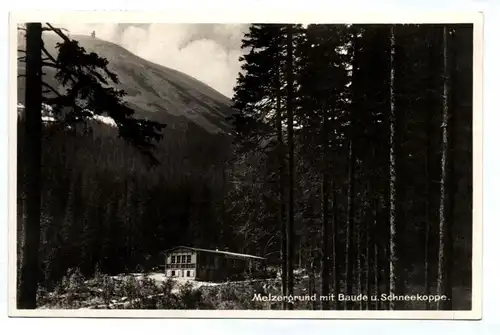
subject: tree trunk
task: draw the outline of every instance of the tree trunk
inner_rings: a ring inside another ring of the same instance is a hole
[[[26,69],[25,126],[24,153],[23,160],[25,183],[26,216],[24,223],[23,235],[22,262],[19,286],[18,309],[35,309],[39,271],[38,256],[40,233],[41,203],[41,147],[42,125],[41,113],[42,95],[42,63],[41,58],[42,28],[41,23],[27,23],[26,28]]]
[[[366,222],[365,229],[365,285],[366,293],[368,300],[366,303],[366,309],[368,310],[372,309],[371,298],[371,285],[372,281],[371,279],[372,271],[370,270],[371,262],[371,231],[374,224],[372,221],[376,221],[375,214],[376,216],[376,206],[375,201],[372,204],[371,212],[371,216],[369,218]],[[373,195],[369,191],[368,196],[370,197]]]
[[[285,190],[285,162],[282,123],[281,106],[281,91],[280,68],[280,63],[278,59],[278,63],[276,73],[276,127],[278,146],[279,171],[278,200],[279,204],[278,215],[278,219],[281,225],[281,246],[282,274],[281,279],[283,296],[287,296],[287,228],[287,224],[284,216],[286,211],[284,198]],[[286,309],[286,302],[283,302],[283,309]]]
[[[307,268],[308,278],[308,293],[309,297],[310,297],[314,296],[316,292],[315,271],[314,260],[315,258],[313,253],[311,249],[310,253],[310,257]],[[311,301],[310,306],[312,310],[316,310],[316,301],[312,300]]]
[[[354,198],[354,181],[355,177],[354,173],[355,169],[355,160],[353,150],[353,141],[351,137],[349,148],[349,173],[348,177],[349,181],[348,197],[347,210],[348,214],[348,218],[346,228],[345,262],[345,282],[346,294],[353,294],[352,285],[353,267],[354,263],[351,258],[352,254],[353,228],[354,218],[354,208],[353,204]],[[345,309],[350,309],[351,304],[345,301]]]
[[[363,294],[362,279],[361,253],[362,249],[362,236],[361,232],[362,228],[360,221],[356,225],[356,231],[357,229],[356,238],[356,244],[357,248],[356,253],[356,263],[357,283],[357,294]],[[359,301],[359,304],[358,309],[362,310],[363,308],[363,301]]]
[[[453,137],[452,130],[451,114],[449,110],[450,98],[450,87],[449,44],[449,31],[446,25],[443,29],[443,67],[444,77],[442,103],[442,123],[441,127],[442,131],[441,174],[440,188],[439,227],[439,243],[438,266],[437,295],[446,295],[447,300],[439,300],[437,307],[440,310],[452,310],[452,278],[453,262],[452,255],[453,251],[452,244],[453,242],[451,233],[452,231],[453,209],[453,195],[451,192],[452,182],[451,175],[453,172],[451,153],[453,143],[451,141]]]
[[[371,157],[370,157],[373,163],[371,177],[368,183],[368,190],[367,195],[369,207],[371,210],[369,218],[366,223],[365,249],[366,257],[365,265],[366,269],[366,292],[368,299],[366,309],[368,310],[372,310],[376,304],[375,300],[373,299],[373,293],[372,288],[375,283],[375,296],[378,300],[378,292],[377,288],[378,282],[377,278],[378,274],[377,246],[376,231],[377,233],[378,211],[378,194],[376,178],[377,154],[376,146],[372,146]]]
[[[377,212],[377,222],[376,226],[377,238],[375,242],[374,255],[376,263],[374,271],[375,273],[375,294],[377,298],[375,306],[376,310],[384,309],[384,304],[379,300],[382,285],[384,285],[384,292],[386,292],[388,288],[387,272],[388,268],[387,263],[387,258],[385,252],[387,245],[387,239],[388,235],[386,209],[388,196],[387,187],[384,187],[384,195],[377,197],[378,208],[386,210],[383,213],[383,218],[381,213]]]
[[[381,269],[380,267],[378,245],[376,241],[374,244],[374,275],[374,286],[375,292],[374,290],[373,294],[375,298],[374,309],[379,311],[380,307],[380,303],[379,299],[380,295],[380,287],[379,289],[380,281],[380,273]]]
[[[322,273],[321,296],[328,297],[330,293],[330,283],[331,253],[332,252],[330,244],[331,236],[329,217],[329,186],[330,186],[327,155],[328,155],[328,131],[327,122],[328,122],[326,109],[323,110],[322,131],[322,143],[323,147],[322,160],[322,181],[321,185],[322,199],[322,236],[323,240],[322,251]],[[330,301],[326,299],[322,301],[322,310],[330,310]]]
[[[298,245],[299,252],[298,253],[298,269],[302,269],[303,267],[303,254],[302,250],[303,246],[303,242],[301,238],[299,238]]]
[[[294,291],[294,285],[293,262],[295,253],[294,246],[294,180],[295,174],[294,159],[294,126],[293,121],[294,108],[293,104],[294,92],[293,85],[294,81],[293,74],[293,25],[287,25],[287,57],[286,61],[287,73],[287,124],[288,146],[288,154],[289,158],[288,167],[288,183],[287,238],[287,279],[288,283],[287,288],[288,295],[293,295]],[[288,309],[293,309],[293,304],[289,302]]]
[[[341,278],[340,269],[340,256],[339,258],[340,250],[339,227],[338,223],[337,208],[337,200],[336,193],[334,187],[332,187],[333,205],[333,225],[332,229],[333,231],[333,255],[332,259],[333,265],[333,294],[334,298],[333,305],[334,310],[338,310],[339,306],[337,298],[340,291],[340,276]]]
[[[425,192],[426,196],[425,207],[425,213],[424,244],[424,294],[428,296],[430,293],[430,263],[429,265],[430,258],[429,254],[430,250],[431,222],[431,210],[432,196],[433,192],[431,191],[432,183],[431,173],[432,167],[432,135],[433,137],[432,125],[433,115],[435,111],[434,106],[436,101],[433,97],[433,93],[428,93],[428,108],[426,116],[426,143],[425,166]],[[434,77],[432,74],[435,69],[434,64],[435,55],[434,50],[434,32],[431,28],[430,34],[429,57],[429,79],[428,86],[429,88],[434,87]],[[425,306],[426,310],[430,308],[430,302],[426,299]]]
[[[350,113],[350,123],[348,169],[348,178],[349,182],[348,191],[347,209],[348,215],[346,229],[345,262],[345,291],[348,295],[353,294],[353,281],[352,283],[354,264],[353,253],[354,237],[354,196],[355,184],[356,154],[355,145],[357,130],[356,116],[355,115],[357,106],[356,102],[358,99],[355,93],[359,84],[356,77],[357,71],[357,61],[356,38],[354,38],[353,73],[353,101]],[[345,302],[345,309],[351,309],[353,304],[349,302]]]
[[[395,41],[394,26],[391,26],[390,31],[390,84],[389,91],[390,103],[389,126],[389,143],[390,147],[389,160],[389,294],[397,294],[397,290],[396,286],[399,279],[397,276],[397,272],[399,265],[397,250],[397,240],[396,211],[396,149],[397,145],[396,138],[396,121],[395,98],[394,85],[395,87]],[[393,299],[389,304],[389,309],[394,311],[396,303]]]

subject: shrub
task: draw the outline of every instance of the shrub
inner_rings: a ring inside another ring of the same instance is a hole
[[[57,286],[53,292],[48,292],[43,289],[39,289],[39,303],[45,308],[62,308],[66,309],[79,308],[132,309],[259,309],[272,309],[281,308],[268,302],[251,301],[255,293],[268,294],[280,294],[279,286],[271,280],[248,280],[236,283],[232,282],[214,286],[203,286],[195,289],[190,281],[181,285],[169,278],[160,284],[144,275],[139,277],[131,276],[114,278],[96,271],[96,275],[86,281],[78,270],[70,270]]]

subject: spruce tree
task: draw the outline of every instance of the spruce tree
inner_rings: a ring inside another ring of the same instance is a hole
[[[108,69],[108,61],[94,53],[89,53],[75,41],[67,37],[62,31],[48,23],[44,28],[41,23],[26,23],[26,100],[24,123],[26,128],[23,152],[26,185],[25,190],[26,216],[24,224],[23,251],[18,300],[18,309],[36,309],[36,296],[39,277],[39,268],[38,255],[40,235],[41,196],[42,188],[41,180],[42,102],[52,107],[55,115],[62,125],[74,127],[78,123],[85,122],[95,114],[99,115],[106,114],[114,120],[118,127],[120,136],[144,153],[153,164],[158,162],[152,153],[154,142],[161,139],[162,124],[149,120],[134,118],[134,110],[123,103],[124,91],[116,89],[109,85],[119,83],[117,75]],[[57,45],[58,53],[56,58],[44,48],[42,31],[50,31],[57,34],[63,40]],[[56,78],[67,91],[61,92],[42,80],[43,67],[50,67],[56,70]]]
[[[287,243],[285,213],[285,165],[285,145],[283,139],[283,117],[282,113],[283,97],[287,95],[283,92],[284,82],[285,29],[283,25],[273,24],[252,24],[242,42],[242,48],[247,49],[248,53],[241,57],[243,71],[239,75],[233,99],[233,106],[238,112],[233,119],[237,136],[240,135],[244,146],[248,143],[260,146],[270,132],[274,141],[278,167],[276,192],[278,200],[277,209],[277,219],[280,223],[281,237],[281,271],[282,291],[283,295],[287,295]]]

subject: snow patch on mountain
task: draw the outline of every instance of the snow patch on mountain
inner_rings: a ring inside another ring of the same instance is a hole
[[[57,120],[54,116],[53,109],[50,105],[44,104],[42,102],[42,121],[47,122],[56,122]],[[115,122],[111,117],[100,115],[98,115],[91,111],[87,110],[84,110],[92,115],[92,119],[101,123],[112,127],[116,127],[117,126]],[[18,113],[21,113],[25,108],[24,104],[18,103],[17,104]]]
[[[93,119],[105,124],[106,124],[110,126],[115,127],[117,126],[115,122],[112,118],[107,116],[97,115],[94,114]]]

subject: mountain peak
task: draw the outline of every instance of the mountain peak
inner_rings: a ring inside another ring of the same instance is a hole
[[[172,124],[172,122],[190,122],[194,123],[211,133],[227,133],[231,127],[226,121],[232,112],[230,105],[230,99],[207,85],[190,76],[179,71],[150,62],[134,54],[117,44],[85,35],[71,35],[70,37],[75,40],[89,52],[94,52],[108,60],[110,69],[117,74],[120,82],[116,87],[125,91],[128,95],[123,99],[135,110],[138,115]],[[56,44],[61,41],[56,34],[44,34],[44,41],[46,48],[52,55],[56,55]],[[44,79],[54,87],[62,89],[54,77],[54,71],[48,68]],[[24,103],[24,80],[18,80],[18,101]],[[24,49],[24,38],[18,38],[19,44],[18,49]],[[18,69],[20,73],[24,72],[24,63],[18,63]]]

